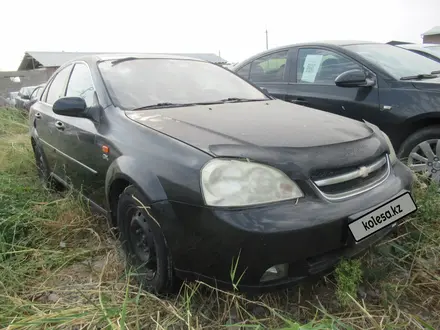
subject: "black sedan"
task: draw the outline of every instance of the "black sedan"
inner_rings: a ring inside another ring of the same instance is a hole
[[[19,91],[17,96],[15,99],[15,107],[23,109],[25,109],[25,105],[30,99],[30,97],[33,92],[37,87],[38,86],[29,86],[25,87],[22,87]]]
[[[40,99],[30,109],[31,140],[40,175],[46,184],[55,181],[79,191],[97,209],[106,214],[112,226],[117,227],[131,266],[138,268],[139,280],[152,291],[162,293],[171,291],[181,279],[199,279],[228,287],[233,283],[243,290],[280,288],[312,275],[329,271],[341,257],[352,257],[381,239],[391,231],[402,218],[416,210],[410,191],[413,179],[412,172],[397,159],[388,137],[374,125],[273,99],[230,71],[211,63],[183,57],[135,54],[131,56],[104,55],[85,57],[65,64],[50,78]]]
[[[43,91],[45,84],[40,84],[42,85],[39,85],[34,89],[30,95],[29,99],[24,102],[24,108],[29,111],[30,107],[39,99]]]
[[[234,66],[233,70],[259,87],[264,88],[272,95],[282,100],[341,115],[361,121],[365,120],[374,124],[388,134],[400,159],[404,159],[414,171],[423,172],[440,182],[440,63],[401,48],[386,44],[355,41],[334,41],[330,42],[295,44],[272,49],[256,55]]]

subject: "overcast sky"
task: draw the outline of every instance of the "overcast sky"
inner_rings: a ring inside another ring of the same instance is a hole
[[[364,1],[344,0],[283,0],[271,1],[223,0],[217,1],[187,0],[151,1],[121,0],[117,1],[85,0],[66,1],[40,0],[3,0],[1,9],[3,34],[0,55],[0,70],[16,70],[26,50],[42,51],[153,52],[179,52],[183,53],[198,52],[221,53],[222,57],[231,62],[237,62],[265,49],[265,28],[269,33],[269,48],[293,43],[329,39],[355,39],[385,42],[392,40],[402,40],[421,43],[421,34],[433,27],[440,25],[440,0],[368,0]]]

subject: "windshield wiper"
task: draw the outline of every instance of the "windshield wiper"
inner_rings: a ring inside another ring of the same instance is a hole
[[[186,103],[179,103],[163,102],[140,107],[132,109],[131,111],[148,109],[155,108],[181,107],[195,106],[200,105],[206,105],[219,104],[226,103],[245,102],[260,101],[264,101],[267,99],[253,99],[239,98],[235,98],[231,97],[231,98],[222,99],[217,101],[200,102]]]
[[[432,71],[431,74],[440,74],[440,70],[434,70],[436,71]]]
[[[245,98],[229,97],[231,98],[222,99],[218,101],[219,103],[240,102],[245,102],[260,101],[264,101],[267,99],[249,99]]]
[[[433,73],[429,74],[420,74],[412,76],[409,76],[401,77],[400,80],[414,80],[431,79],[439,77],[435,74]],[[435,70],[434,72],[436,72]]]
[[[189,106],[194,104],[183,104],[167,102],[160,102],[162,103],[153,104],[136,108],[132,109],[132,111],[137,110],[142,110],[154,108],[159,108],[176,107]]]

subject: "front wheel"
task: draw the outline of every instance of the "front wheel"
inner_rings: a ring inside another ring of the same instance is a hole
[[[133,186],[128,186],[119,197],[117,212],[117,220],[121,241],[128,260],[128,266],[132,268],[139,283],[144,286],[147,290],[159,294],[165,294],[175,291],[177,282],[175,276],[171,257],[163,234],[158,219],[152,216],[147,200],[139,190]]]
[[[434,126],[430,127],[424,128],[410,135],[403,143],[399,150],[398,157],[406,163],[410,169],[417,173],[419,173],[429,177],[436,182],[440,182],[440,126]]]

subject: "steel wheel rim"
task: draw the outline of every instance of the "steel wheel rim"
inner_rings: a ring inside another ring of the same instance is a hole
[[[408,157],[408,165],[410,169],[417,173],[421,173],[431,178],[437,182],[440,182],[440,139],[431,139],[422,142],[412,149]]]
[[[136,209],[130,220],[129,237],[130,235],[129,246],[132,254],[136,256],[138,261],[137,270],[138,274],[145,276],[148,281],[155,277],[157,270],[157,264],[156,245],[152,231],[147,222],[144,214],[138,209]]]

